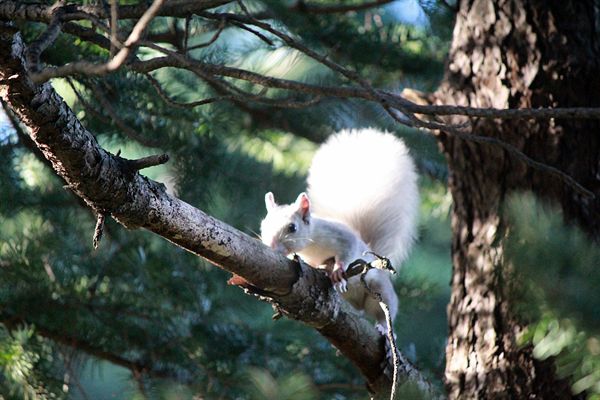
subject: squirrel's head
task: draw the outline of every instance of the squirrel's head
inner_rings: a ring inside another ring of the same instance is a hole
[[[277,205],[272,192],[265,194],[265,202],[267,213],[261,224],[261,239],[263,243],[269,246],[276,251],[287,255],[293,253],[300,251],[310,244],[310,236],[312,227],[310,213],[310,202],[306,193],[301,193],[298,197],[295,202],[289,205]]]

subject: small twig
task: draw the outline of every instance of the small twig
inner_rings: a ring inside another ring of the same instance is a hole
[[[99,244],[101,239],[103,235],[105,219],[106,216],[104,212],[98,212],[96,225],[94,230],[93,241],[93,247],[95,250],[98,249]]]
[[[162,154],[160,155],[153,155],[133,160],[125,160],[125,164],[127,168],[131,171],[138,171],[147,168],[167,163],[169,160],[169,156],[166,154]]]

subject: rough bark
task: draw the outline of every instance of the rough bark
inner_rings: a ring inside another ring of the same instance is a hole
[[[254,293],[275,304],[284,314],[316,329],[356,365],[368,382],[368,387],[380,396],[390,391],[390,377],[383,373],[386,357],[383,338],[369,322],[355,313],[332,289],[329,280],[320,272],[274,253],[260,242],[217,220],[188,204],[166,193],[163,186],[140,175],[130,162],[103,150],[49,84],[37,86],[33,84],[24,65],[24,44],[19,34],[9,26],[0,27],[0,97],[27,128],[29,136],[72,190],[97,212],[109,215],[127,227],[147,229],[226,270],[239,275],[255,287]],[[414,367],[407,363],[402,366],[403,379],[419,377]],[[423,379],[421,385],[427,385]]]
[[[523,326],[511,310],[510,266],[504,256],[503,240],[506,234],[501,214],[502,203],[512,191],[529,190],[544,198],[561,204],[566,216],[577,221],[594,237],[600,233],[600,140],[598,121],[582,120],[473,120],[473,134],[495,137],[512,144],[534,159],[556,167],[570,175],[597,196],[593,199],[583,197],[542,171],[532,170],[497,146],[468,142],[444,133],[439,133],[439,143],[448,161],[450,175],[449,186],[454,202],[452,217],[452,251],[453,265],[451,301],[448,307],[449,331],[445,379],[450,398],[505,399],[530,398],[572,398],[568,382],[557,378],[551,361],[541,362],[533,358],[530,347],[520,348],[516,343]],[[460,3],[445,80],[435,95],[438,103],[480,107],[504,108],[598,106],[600,89],[600,58],[595,21],[597,17],[593,1],[491,0],[465,0]],[[452,122],[465,122],[458,117]]]

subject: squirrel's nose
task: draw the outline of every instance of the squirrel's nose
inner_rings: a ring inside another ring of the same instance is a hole
[[[282,243],[275,239],[271,242],[270,246],[274,251],[279,253],[286,254],[287,252],[285,248]]]

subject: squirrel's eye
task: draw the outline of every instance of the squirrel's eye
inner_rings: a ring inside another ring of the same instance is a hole
[[[295,233],[297,231],[297,227],[295,223],[290,223],[287,228],[288,233]]]

